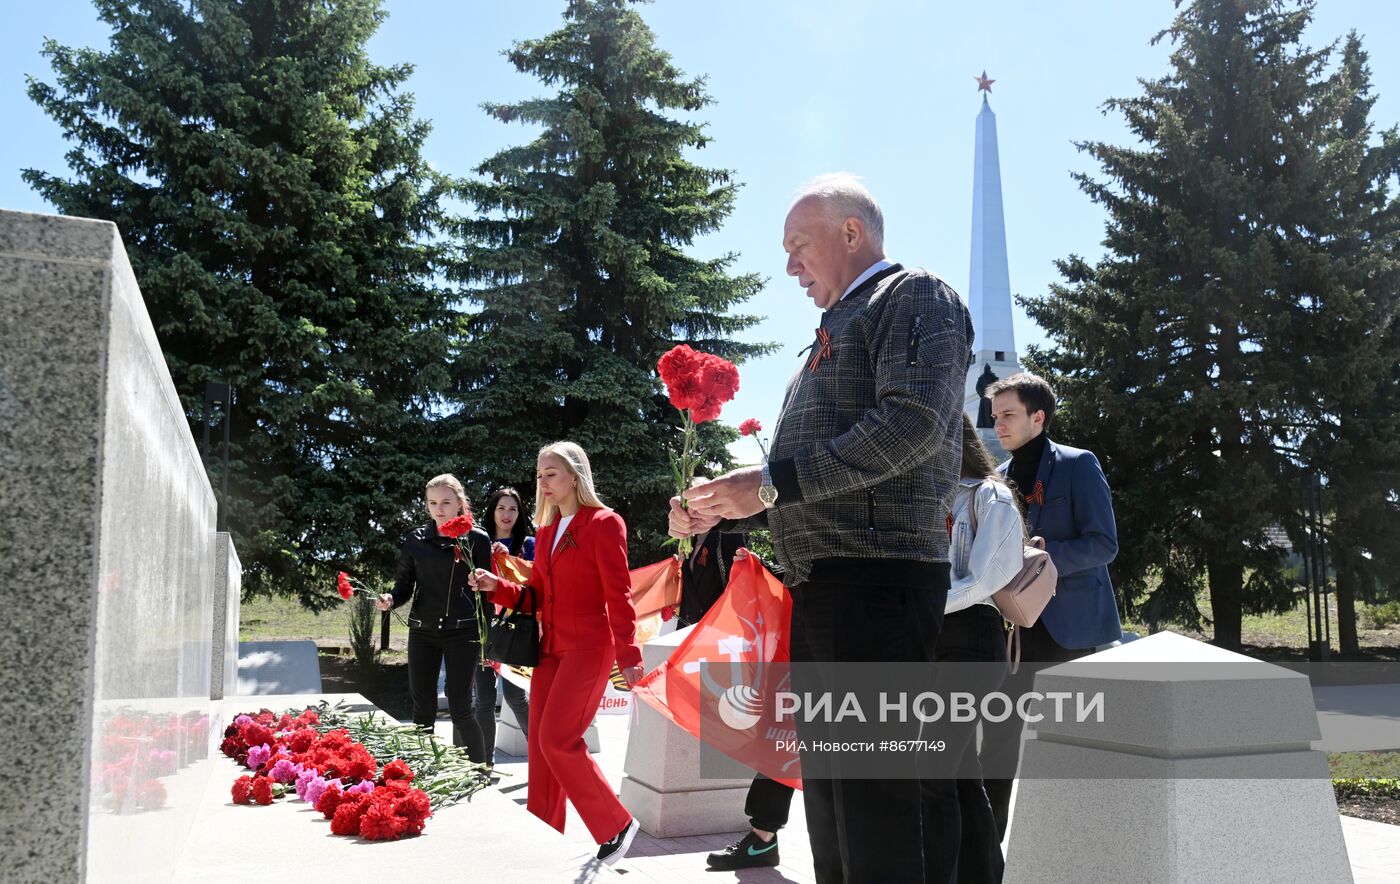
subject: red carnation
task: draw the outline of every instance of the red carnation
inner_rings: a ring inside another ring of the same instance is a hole
[[[373,757],[365,750],[361,749],[361,751],[345,758],[340,772],[343,777],[355,779],[372,779],[376,773],[377,763]]]
[[[394,780],[402,780],[411,781],[415,775],[407,763],[400,759],[395,759],[384,766],[383,773],[385,781]]]
[[[256,777],[252,784],[252,796],[254,801],[261,805],[270,805],[274,799],[271,779],[266,777]]]
[[[661,611],[661,618],[663,622],[669,622],[675,615],[675,610],[674,606],[665,606]]]
[[[663,354],[658,361],[657,367],[671,403],[684,413],[682,450],[679,456],[672,455],[672,465],[677,481],[677,494],[682,494],[689,485],[700,460],[696,425],[713,420],[719,416],[724,405],[733,399],[739,388],[738,368],[731,362],[715,355],[696,351],[682,343]],[[678,551],[684,556],[690,553],[692,541],[689,537],[678,540]]]
[[[469,533],[475,525],[470,514],[455,517],[442,524],[438,529],[439,533],[447,537],[455,539]]]
[[[355,805],[351,803],[344,803],[338,807],[331,819],[331,832],[336,835],[350,836],[359,834],[360,816]]]
[[[245,804],[249,803],[251,795],[252,777],[245,775],[239,777],[234,783],[231,790],[231,796],[234,803],[239,804]]]
[[[696,398],[700,396],[700,378],[702,371],[701,354],[695,351],[687,345],[681,344],[666,353],[658,360],[658,372],[667,390],[670,401],[676,408],[684,410],[694,406]]]
[[[333,834],[340,835],[356,835],[360,833],[360,827],[361,819],[370,805],[370,795],[363,793],[359,793],[346,798],[340,803],[331,819],[331,829]]]
[[[337,577],[337,589],[339,594],[342,598],[347,600],[351,598],[353,594],[353,588],[349,576],[346,572],[340,571]]]
[[[305,753],[315,741],[317,735],[315,730],[309,727],[305,727],[294,731],[286,737],[285,745],[292,753]]]
[[[739,388],[738,370],[734,364],[719,357],[708,354],[700,354],[702,358],[702,368],[699,385],[700,399],[691,407],[691,419],[697,424],[710,421],[718,417],[724,404],[732,400]]]
[[[245,745],[252,747],[266,744],[271,745],[275,742],[273,732],[266,726],[259,723],[249,723],[242,726],[240,730],[240,738]]]
[[[758,434],[762,429],[761,423],[756,418],[750,418],[741,422],[738,428],[741,436],[746,436]]]
[[[396,801],[396,813],[407,820],[416,827],[415,832],[421,831],[423,822],[432,815],[430,801],[426,793],[418,789],[412,789]]]
[[[331,819],[340,805],[345,799],[345,794],[338,782],[332,782],[315,804],[314,809],[323,814],[324,818]]]
[[[398,840],[408,824],[396,815],[394,803],[387,801],[373,801],[359,821],[359,834],[367,840]]]

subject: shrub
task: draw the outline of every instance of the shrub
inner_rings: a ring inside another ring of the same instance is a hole
[[[1360,611],[1360,617],[1364,626],[1369,629],[1385,629],[1400,623],[1400,600],[1377,605],[1367,606]]]
[[[373,598],[358,593],[350,600],[350,643],[356,662],[363,674],[371,671],[376,661],[377,649],[375,628],[379,619]]]

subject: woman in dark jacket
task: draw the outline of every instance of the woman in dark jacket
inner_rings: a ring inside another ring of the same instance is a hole
[[[438,528],[454,517],[471,514],[469,503],[461,483],[450,473],[431,478],[425,488],[425,504],[432,521],[410,532],[403,544],[393,592],[382,595],[377,603],[380,611],[398,607],[413,599],[409,616],[408,663],[414,724],[431,731],[437,716],[437,678],[441,667],[446,663],[445,691],[454,728],[454,742],[465,747],[472,762],[489,763],[483,735],[473,710],[474,679],[480,667],[481,651],[475,601],[467,580],[475,567],[491,568],[491,542],[485,531],[475,527],[462,538],[471,558],[459,561],[455,553],[456,541],[440,533]]]
[[[501,487],[491,494],[485,508],[485,530],[492,541],[492,552],[509,554],[530,561],[534,559],[535,540],[531,533],[531,521],[524,511],[520,493],[514,487]],[[499,675],[499,663],[490,667],[479,670],[476,676],[476,714],[483,736],[485,753],[488,760],[493,759],[496,740],[496,725],[497,687],[499,682],[502,696],[511,709],[523,734],[528,738],[529,701],[527,691]]]

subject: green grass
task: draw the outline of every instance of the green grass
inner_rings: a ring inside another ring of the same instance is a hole
[[[1400,799],[1400,752],[1349,752],[1328,755],[1333,779],[1334,790],[1339,798],[1355,797]]]
[[[308,611],[294,597],[261,597],[243,602],[240,611],[240,641],[296,640],[313,640],[319,647],[350,648],[350,610],[348,605],[338,605],[320,613]],[[407,628],[395,618],[391,624],[391,650],[406,648]]]
[[[1291,610],[1279,614],[1247,615],[1242,618],[1242,639],[1246,645],[1306,649],[1309,632],[1308,612],[1300,595],[1298,604]],[[1372,628],[1367,606],[1358,604],[1357,617],[1358,643],[1363,648],[1400,648],[1400,626],[1392,625],[1381,628]],[[1203,632],[1195,631],[1176,625],[1162,624],[1174,632],[1205,641],[1212,637],[1211,626],[1206,624]],[[1332,648],[1338,648],[1336,599],[1334,595],[1329,598]],[[1207,619],[1212,615],[1209,595],[1204,592],[1197,597],[1197,606]],[[1148,624],[1126,620],[1123,629],[1145,635],[1149,632]]]

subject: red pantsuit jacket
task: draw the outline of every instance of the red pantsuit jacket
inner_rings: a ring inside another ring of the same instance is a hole
[[[559,518],[537,531],[536,554],[529,583],[538,595],[538,613],[543,627],[542,652],[555,653],[576,650],[613,648],[618,666],[624,669],[640,664],[642,657],[635,636],[636,615],[631,599],[625,522],[612,510],[580,506],[557,546],[554,541]],[[521,604],[521,595],[526,597],[525,611],[529,611],[529,596],[516,584],[501,578],[497,589],[489,595],[494,603],[513,608]]]

